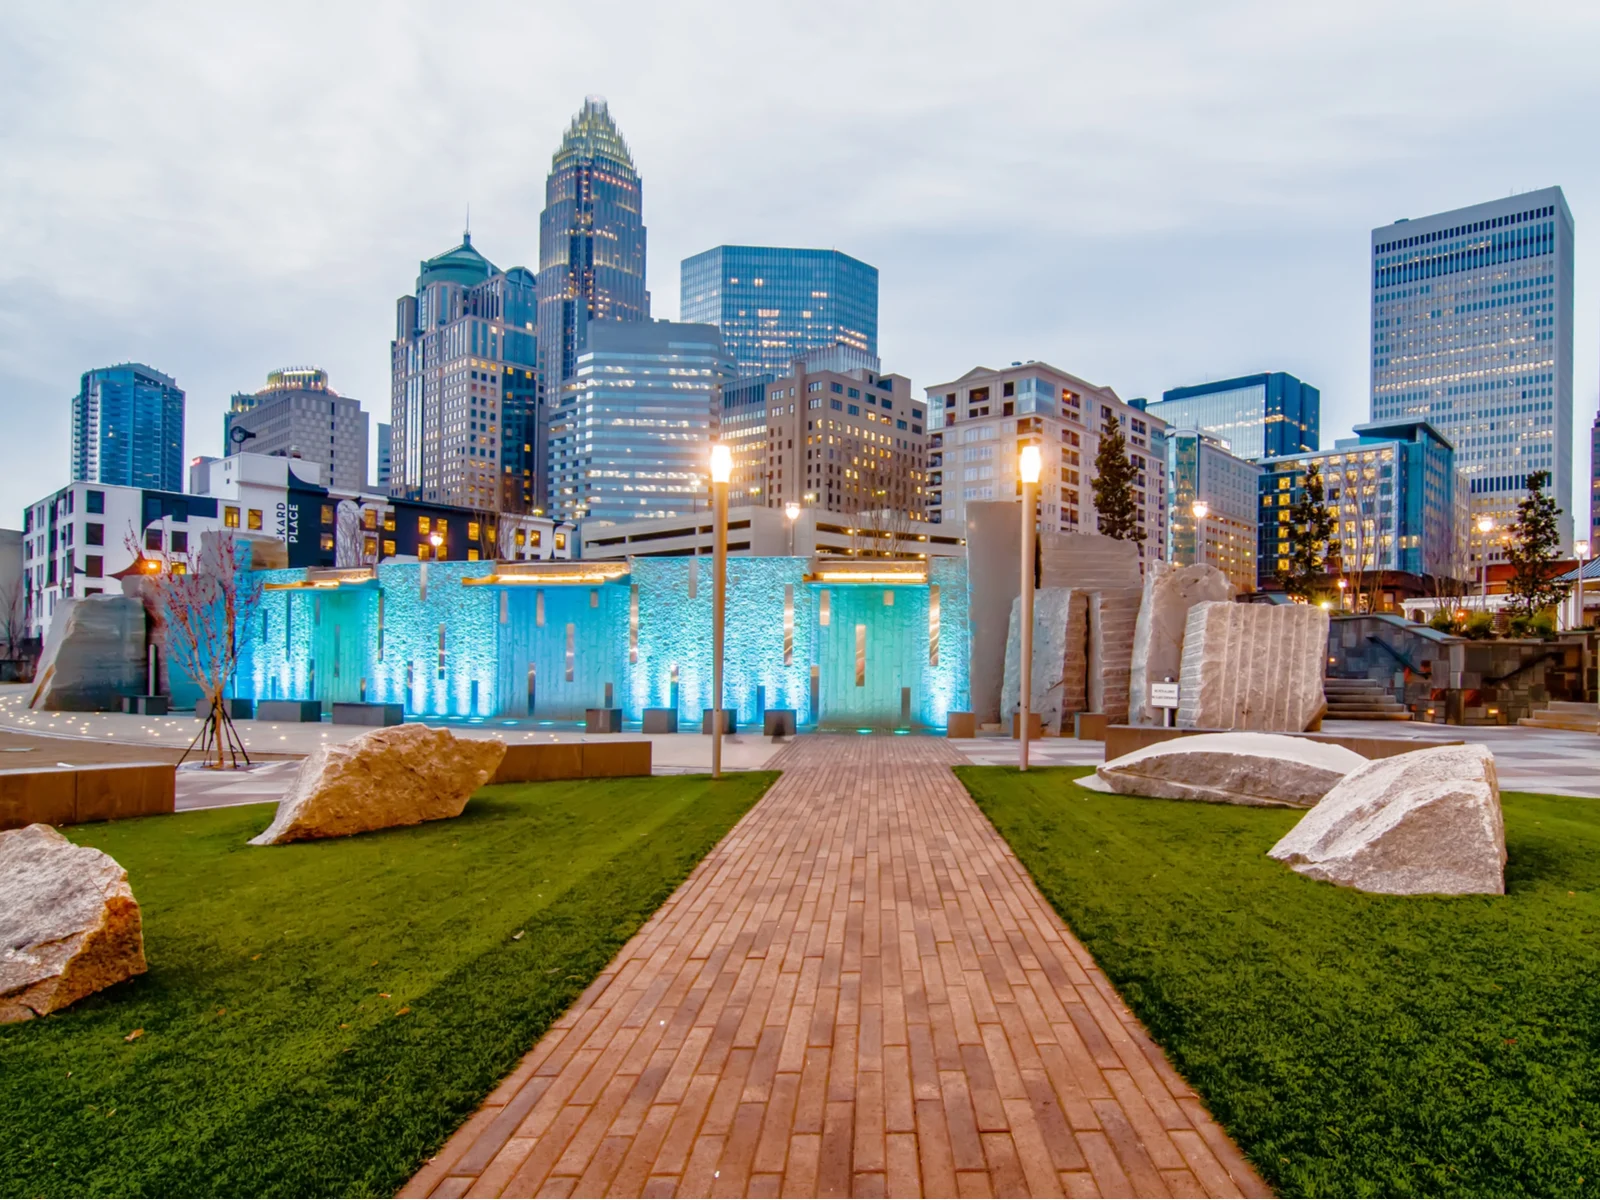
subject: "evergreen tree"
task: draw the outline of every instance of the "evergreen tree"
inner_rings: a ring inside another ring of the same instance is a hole
[[[1313,461],[1309,464],[1304,482],[1290,509],[1288,569],[1278,573],[1278,580],[1291,595],[1309,599],[1312,589],[1325,573],[1327,553],[1335,528],[1334,516],[1326,504],[1324,487],[1318,463]]]
[[[1544,491],[1550,480],[1549,472],[1541,470],[1527,476],[1527,493],[1518,503],[1518,514],[1510,529],[1508,556],[1513,572],[1508,591],[1513,598],[1512,610],[1530,617],[1562,602],[1571,589],[1571,585],[1558,582],[1550,576],[1559,551],[1558,509],[1553,498]]]
[[[1096,474],[1091,483],[1094,500],[1098,515],[1098,528],[1100,533],[1119,540],[1136,540],[1138,536],[1136,516],[1136,501],[1133,489],[1135,471],[1127,454],[1126,443],[1120,424],[1114,424],[1100,438],[1095,461]]]

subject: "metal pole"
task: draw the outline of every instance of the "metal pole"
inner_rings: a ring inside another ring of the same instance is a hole
[[[712,701],[712,778],[721,778],[721,757],[723,726],[723,660],[726,587],[728,482],[713,482],[714,532],[713,628]]]
[[[1031,664],[1034,588],[1033,572],[1034,494],[1035,485],[1024,481],[1022,485],[1022,514],[1020,568],[1020,593],[1019,708],[1018,712],[1020,745],[1019,771],[1028,771],[1029,752],[1031,681]]]

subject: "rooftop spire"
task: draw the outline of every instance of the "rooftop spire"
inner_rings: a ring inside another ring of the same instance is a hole
[[[553,159],[553,167],[558,168],[572,158],[607,158],[630,171],[635,169],[630,150],[610,115],[605,97],[600,95],[588,95],[579,113],[575,115]]]

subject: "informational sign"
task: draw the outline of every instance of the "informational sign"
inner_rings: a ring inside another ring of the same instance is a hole
[[[1179,684],[1171,682],[1152,682],[1150,686],[1150,706],[1154,708],[1175,709],[1179,707]]]

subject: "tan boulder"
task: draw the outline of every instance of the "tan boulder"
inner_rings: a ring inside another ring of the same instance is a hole
[[[1179,679],[1183,655],[1187,616],[1191,608],[1203,602],[1232,600],[1234,589],[1227,577],[1213,565],[1201,564],[1180,567],[1158,560],[1147,565],[1136,621],[1130,659],[1128,719],[1131,724],[1161,725],[1166,714],[1150,704],[1150,684]]]
[[[1329,612],[1317,606],[1298,604],[1279,605],[1203,602],[1188,609],[1184,633],[1177,724],[1182,727],[1206,729],[1299,732],[1309,729],[1326,711],[1323,683],[1328,654]]]
[[[1484,744],[1433,747],[1369,762],[1338,784],[1268,853],[1303,875],[1365,891],[1386,894],[1503,894],[1506,856],[1503,817],[1493,756]]]
[[[1310,808],[1348,775],[1370,760],[1341,746],[1278,734],[1260,733],[1216,733],[1176,738],[1150,745],[1098,766],[1096,776],[1107,790],[1123,794],[1260,806]]]
[[[263,845],[339,836],[459,816],[471,795],[493,777],[506,751],[505,743],[497,739],[458,738],[445,730],[410,724],[378,729],[347,742],[318,748],[303,764],[293,789],[280,803],[273,823],[250,844]]]
[[[60,1010],[83,997],[146,971],[140,910],[128,884],[126,870],[100,850],[75,845],[49,825],[36,824],[0,833],[0,1023],[13,1023]]]

